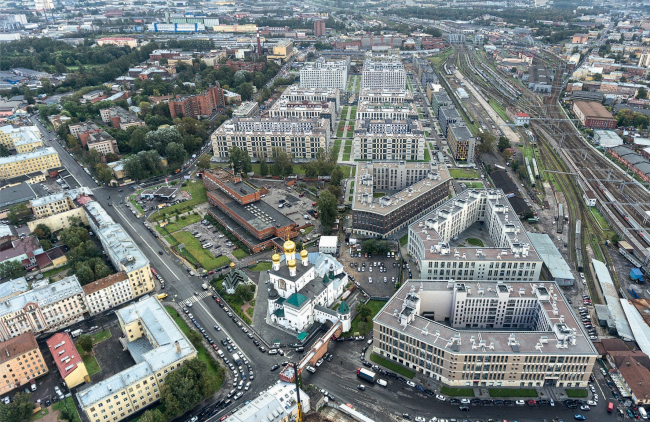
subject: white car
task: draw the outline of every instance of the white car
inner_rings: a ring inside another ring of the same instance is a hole
[[[590,406],[596,406],[597,404],[596,402],[592,400],[588,400],[587,403]]]
[[[191,307],[192,307],[192,302],[189,300],[186,301],[186,306]]]
[[[248,382],[247,382],[244,388],[244,390],[248,391],[250,387],[251,383],[250,381]]]
[[[414,382],[410,381],[406,381],[406,384],[410,387],[414,387],[417,385]]]
[[[368,283],[370,283],[371,285],[372,281],[372,277],[369,277],[368,279]]]
[[[444,401],[446,400],[445,396],[438,394],[437,396],[436,394],[436,399],[441,400],[439,401]]]
[[[461,404],[470,404],[470,399],[464,398],[460,400]]]
[[[520,405],[521,406],[525,405],[525,401],[523,400],[516,400],[516,405]]]
[[[315,368],[311,366],[307,366],[306,369],[308,371],[311,373],[315,373],[316,371],[316,369]]]
[[[323,359],[322,358],[318,360],[315,365],[317,366],[315,367],[319,367],[323,362]]]
[[[418,416],[419,417],[415,417],[415,422],[426,422],[426,419],[424,417]]]

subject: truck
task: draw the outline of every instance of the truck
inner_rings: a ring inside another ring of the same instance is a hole
[[[631,280],[637,283],[643,283],[643,275],[642,271],[638,268],[632,268],[629,275],[630,279]]]
[[[233,353],[232,357],[235,364],[239,366],[240,364],[241,366],[242,362],[240,355],[237,353]]]
[[[203,290],[208,290],[208,285],[207,283],[203,283],[202,286]]]
[[[367,369],[358,367],[357,372],[357,377],[363,380],[373,383],[376,381],[377,377],[376,373]]]
[[[76,330],[75,330],[70,333],[72,338],[75,338],[79,336],[83,333],[83,330],[79,329],[78,329]]]
[[[607,408],[607,412],[612,413],[614,409],[614,403],[610,401],[609,403],[608,401]]]

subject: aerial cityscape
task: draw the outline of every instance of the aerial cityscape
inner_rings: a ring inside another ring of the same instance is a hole
[[[650,393],[650,230],[650,3],[552,0],[516,1],[371,1],[37,0],[3,0],[0,9],[0,422],[508,422],[616,421],[649,418]]]

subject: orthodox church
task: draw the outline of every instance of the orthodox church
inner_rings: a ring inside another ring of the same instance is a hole
[[[307,331],[313,323],[335,322],[339,320],[343,323],[343,331],[349,331],[351,326],[350,311],[344,300],[336,310],[331,309],[332,305],[342,296],[348,283],[348,275],[343,270],[343,265],[330,255],[322,253],[309,253],[305,250],[300,251],[300,266],[296,260],[296,244],[288,239],[283,245],[284,253],[284,262],[279,254],[275,253],[272,257],[272,268],[269,273],[271,287],[269,292],[267,321],[286,329],[299,333]]]

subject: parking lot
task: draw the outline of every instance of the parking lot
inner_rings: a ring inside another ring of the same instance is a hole
[[[204,245],[208,244],[212,246],[203,249],[207,249],[216,257],[223,255],[229,256],[232,260],[232,253],[236,246],[218,229],[211,224],[204,224],[203,221],[186,226],[183,230],[189,232]]]
[[[372,296],[388,297],[393,295],[395,291],[395,285],[400,279],[400,262],[394,257],[380,256],[374,255],[366,258],[365,253],[353,251],[353,257],[350,253],[350,247],[342,246],[340,252],[340,256],[339,261],[344,265],[347,272],[354,277],[354,281],[368,294]],[[404,268],[405,277],[408,277],[408,269]]]

